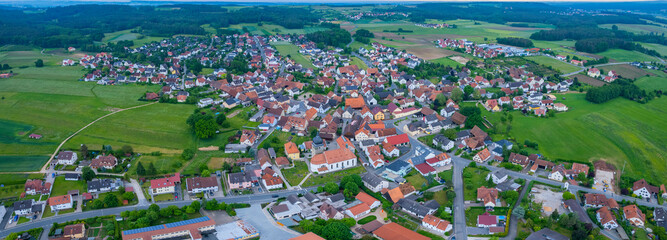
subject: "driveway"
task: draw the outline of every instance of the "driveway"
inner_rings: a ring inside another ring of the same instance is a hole
[[[238,217],[243,220],[249,223],[256,228],[260,232],[260,236],[264,236],[271,239],[280,240],[288,240],[291,238],[298,236],[298,234],[291,230],[287,230],[286,227],[282,227],[278,226],[272,218],[266,213],[262,210],[260,204],[254,204],[249,208],[236,209]]]
[[[143,194],[141,186],[136,179],[130,179],[130,184],[133,189],[134,192],[137,197],[138,201],[138,205],[142,206],[144,205],[148,205],[149,202],[147,200],[144,194]]]

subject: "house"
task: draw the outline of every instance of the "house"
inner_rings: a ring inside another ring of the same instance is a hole
[[[596,212],[596,216],[597,220],[604,228],[609,230],[617,228],[619,225],[614,214],[610,211],[608,207],[602,207]]]
[[[452,141],[443,135],[439,134],[433,138],[432,142],[434,146],[438,146],[442,148],[443,150],[448,151],[454,147],[454,141]]]
[[[419,164],[415,165],[415,169],[422,175],[424,176],[433,175],[437,173],[435,168],[434,168],[427,163],[426,162]]]
[[[240,144],[250,146],[254,145],[257,140],[259,139],[259,135],[257,131],[250,130],[246,130],[244,129],[240,138]]]
[[[493,172],[488,174],[486,178],[487,180],[490,178],[491,178],[494,184],[499,184],[508,180],[508,175],[506,171],[501,169],[502,170],[497,170]]]
[[[252,183],[252,182],[249,176],[243,172],[238,172],[240,173],[232,173],[228,174],[228,182],[231,190],[232,189],[243,189],[251,187]]]
[[[498,190],[493,188],[487,188],[483,186],[477,189],[477,201],[478,201],[482,202],[485,207],[489,207],[492,208],[497,206],[498,202]]]
[[[344,218],[344,214],[336,209],[336,208],[332,206],[329,203],[325,202],[319,207],[319,217],[325,220],[331,219],[335,219],[339,220],[343,218]]]
[[[527,166],[532,162],[528,157],[520,154],[514,153],[510,153],[509,162],[513,163],[514,164],[520,165],[525,168]]]
[[[490,159],[491,158],[491,154],[488,149],[489,148],[484,148],[483,150],[478,152],[473,158],[474,161],[480,163],[482,163]]]
[[[396,135],[385,138],[384,143],[395,146],[406,146],[408,145],[410,141],[408,135],[404,133],[405,134]]]
[[[388,165],[387,164],[386,170],[390,172],[399,176],[404,176],[410,171],[412,167],[411,166],[408,162],[404,161],[394,161],[394,162]]]
[[[485,228],[496,227],[498,224],[498,216],[494,215],[492,215],[488,212],[483,213],[485,214],[479,215],[478,214],[477,221],[477,227]]]
[[[645,199],[655,196],[659,193],[659,191],[658,187],[648,184],[644,178],[633,183],[633,187],[632,189],[634,194]]]
[[[84,223],[80,223],[78,224],[68,225],[63,228],[63,233],[62,237],[68,238],[71,239],[80,239],[84,238],[86,228]]]
[[[290,161],[285,157],[277,157],[275,160],[275,162],[277,166],[282,168],[287,167],[291,165]]]
[[[283,180],[279,177],[272,174],[264,173],[262,176],[262,183],[268,190],[279,189],[283,187]]]
[[[106,169],[112,169],[117,165],[118,161],[116,157],[110,154],[109,155],[101,154],[103,155],[99,155],[94,159],[93,159],[90,165],[91,168],[96,169],[101,169],[99,168]]]
[[[218,181],[216,177],[212,176],[213,177],[199,177],[187,178],[186,181],[186,188],[188,193],[191,194],[196,194],[202,192],[216,192],[219,190],[219,186]]]
[[[657,227],[667,227],[667,210],[666,210],[663,208],[657,207],[659,208],[655,208],[653,214],[655,223],[656,222]]]
[[[623,207],[624,218],[629,221],[632,225],[639,227],[643,227],[646,219],[645,214],[643,214],[639,208],[635,205],[630,205]]]
[[[29,199],[25,200],[20,200],[13,203],[13,210],[15,215],[22,216],[32,214],[36,214],[42,212],[42,205],[40,204],[35,204],[35,201],[32,199]]]
[[[554,105],[554,109],[557,111],[564,112],[562,111],[567,111],[568,109],[568,108],[565,104],[561,103],[555,103]]]
[[[81,174],[75,173],[65,173],[65,180],[68,181],[79,181],[81,178]]]
[[[368,194],[362,191],[355,196],[355,200],[356,199],[367,205],[370,209],[374,209],[381,206],[381,202]]]
[[[99,193],[111,191],[114,183],[112,179],[109,179],[105,178],[103,179],[94,179],[90,181],[87,182],[87,188],[89,193]]]
[[[30,133],[29,138],[34,139],[40,139],[44,136],[37,134],[31,134]]]
[[[215,232],[216,222],[207,216],[198,218],[177,222],[141,228],[122,231],[122,240],[141,240],[164,239],[181,239],[186,238],[195,240],[199,240],[203,239],[202,232]],[[258,232],[251,226],[247,225],[242,220],[230,224],[237,225],[233,227],[222,226],[226,229],[233,229],[234,232],[240,232],[244,235],[250,235],[247,238],[257,237],[259,235],[251,235],[249,234]]]
[[[353,206],[345,210],[346,215],[347,215],[355,219],[358,219],[370,213],[370,209],[371,210],[367,204],[363,203],[359,203],[359,204]]]
[[[62,151],[57,155],[58,163],[58,164],[65,165],[74,165],[77,160],[77,153],[70,151]]]
[[[284,145],[285,153],[289,159],[293,159],[292,160],[301,158],[300,157],[300,152],[296,144],[295,143],[291,141],[285,144]]]
[[[325,240],[325,239],[319,236],[312,232],[309,232],[307,233],[297,237],[291,238],[288,240]]]
[[[362,176],[361,175],[362,181],[365,187],[374,192],[379,192],[384,188],[388,188],[388,183],[387,181],[382,179],[376,175],[369,172],[365,172]]]
[[[357,165],[357,158],[355,154],[347,148],[341,146],[341,148],[326,151],[320,154],[317,154],[313,156],[310,162],[310,171],[320,173],[320,174],[344,169],[353,167]]]
[[[25,184],[24,187],[25,193],[28,195],[45,194],[49,194],[51,191],[52,184],[41,180],[42,179],[36,179],[34,180],[28,179]]]
[[[384,240],[430,240],[431,238],[426,237],[402,226],[394,222],[392,222],[382,226],[374,231],[373,235],[379,239]]]
[[[50,207],[52,212],[55,212],[61,210],[67,209],[71,209],[73,206],[72,199],[70,195],[60,195],[62,196],[58,196],[50,197],[47,201],[47,202]]]
[[[587,73],[587,75],[591,77],[596,78],[600,77],[601,74],[599,69],[595,68],[590,68]]]
[[[549,179],[562,182],[565,175],[565,169],[563,165],[562,164],[553,167],[551,172],[548,177]]]
[[[536,232],[530,234],[525,240],[568,240],[569,238],[563,235],[548,228],[544,228]]]
[[[584,195],[585,201],[585,207],[599,208],[602,207],[608,207],[612,209],[619,209],[619,206],[617,202],[612,198],[608,198],[603,194],[588,193]]]
[[[152,195],[157,195],[162,194],[173,193],[175,192],[176,184],[181,184],[180,173],[176,173],[174,176],[157,179],[154,179],[150,181],[149,193]]]
[[[449,221],[444,220],[439,218],[432,215],[426,215],[422,220],[422,227],[429,229],[436,232],[440,234],[443,234],[452,230],[452,226]]]
[[[436,201],[435,205],[437,205],[438,206],[434,208],[430,207],[427,207],[426,204],[422,205],[422,204],[413,200],[407,198],[403,198],[399,200],[398,199],[397,203],[401,210],[415,216],[419,218],[422,218],[435,212],[439,206]]]

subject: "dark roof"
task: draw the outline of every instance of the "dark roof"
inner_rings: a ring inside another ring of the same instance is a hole
[[[111,179],[94,179],[88,182],[88,190],[90,193],[90,190],[96,190],[98,191],[103,188],[109,188],[113,182],[113,180]]]
[[[341,193],[337,193],[337,194],[330,196],[329,199],[332,203],[335,202],[341,201],[344,200],[344,195]]]
[[[401,198],[403,199],[398,200],[397,204],[403,209],[407,211],[411,212],[418,216],[424,216],[428,215],[431,210],[427,207],[426,207],[415,201],[405,198]]]
[[[300,201],[297,195],[293,194],[287,197],[287,199],[291,204],[295,204],[299,202],[300,202]]]
[[[383,224],[376,220],[374,220],[361,226],[363,230],[370,233],[376,230],[382,226],[383,226]]]
[[[307,192],[304,196],[306,199],[307,200],[312,203],[313,202],[319,201],[320,199],[314,194],[310,192]]]
[[[74,173],[66,173],[65,175],[65,179],[78,179],[82,176],[80,174]]]
[[[19,210],[28,209],[32,207],[33,200],[22,200],[20,201],[15,201],[13,207],[14,207],[14,211]]]
[[[242,172],[237,172],[239,173],[231,173],[227,176],[229,176],[229,181],[232,183],[240,183],[252,181],[247,177],[247,175]]]
[[[570,209],[573,212],[578,216],[579,220],[585,223],[592,223],[592,222],[587,213],[576,200],[572,199],[569,199],[564,201],[565,205],[567,205]]]
[[[362,181],[372,186],[377,186],[381,184],[383,180],[376,175],[369,172],[367,172],[362,175]]]
[[[405,161],[397,160],[399,161],[395,161],[387,166],[387,169],[391,170],[395,172],[397,172],[404,168],[409,167],[410,167],[410,164]]]

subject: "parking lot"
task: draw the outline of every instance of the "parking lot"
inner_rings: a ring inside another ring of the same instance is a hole
[[[560,213],[566,212],[561,203],[562,201],[562,192],[556,192],[549,189],[551,188],[541,185],[536,185],[532,188],[531,193],[534,197],[534,202],[540,202],[543,206],[542,210],[543,214],[547,215],[547,216],[552,214],[555,209]]]
[[[600,170],[596,170],[595,175],[595,179],[594,184],[592,188],[595,189],[601,190],[606,192],[609,191],[613,191],[614,187],[613,182],[614,184],[613,178],[614,180],[614,173],[610,171]]]

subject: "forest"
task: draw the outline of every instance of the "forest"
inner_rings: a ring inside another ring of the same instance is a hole
[[[525,48],[530,48],[534,46],[533,42],[529,39],[512,37],[509,37],[505,38],[497,38],[497,42],[500,44],[510,45],[513,46]]]
[[[344,48],[351,40],[351,34],[347,31],[343,29],[337,28],[339,29],[331,29],[324,31],[315,32],[307,34],[306,33],[306,37],[310,40],[318,44],[318,48],[324,48],[323,45]]]
[[[304,8],[270,7],[262,6],[243,8],[231,12],[226,7],[211,5],[171,5],[173,10],[165,11],[153,6],[103,5],[75,5],[71,6],[49,8],[45,11],[36,13],[24,13],[26,9],[10,8],[3,9],[3,13],[0,17],[0,44],[12,44],[33,45],[41,47],[66,47],[71,46],[78,47],[102,40],[104,33],[132,29],[144,35],[165,37],[177,34],[189,34],[202,35],[207,33],[200,25],[209,24],[214,28],[227,27],[231,24],[267,22],[277,24],[289,29],[302,28],[306,25],[317,23],[318,17],[309,10]]]
[[[558,41],[568,39],[578,40],[575,45],[576,50],[585,52],[594,53],[602,52],[609,49],[618,48],[631,51],[635,50],[653,56],[661,56],[657,51],[647,49],[633,42],[634,41],[667,45],[667,39],[664,35],[648,34],[634,34],[630,32],[619,30],[615,25],[610,29],[606,29],[595,27],[586,27],[564,28],[549,30],[542,30],[531,35],[530,38],[536,40]]]
[[[610,84],[607,84],[599,87],[595,87],[588,90],[586,94],[585,99],[590,102],[597,103],[603,103],[618,97],[623,97],[627,99],[637,101],[641,103],[645,103],[653,98],[654,94],[647,94],[645,90],[642,90],[637,86],[628,80],[624,79],[618,79]]]

